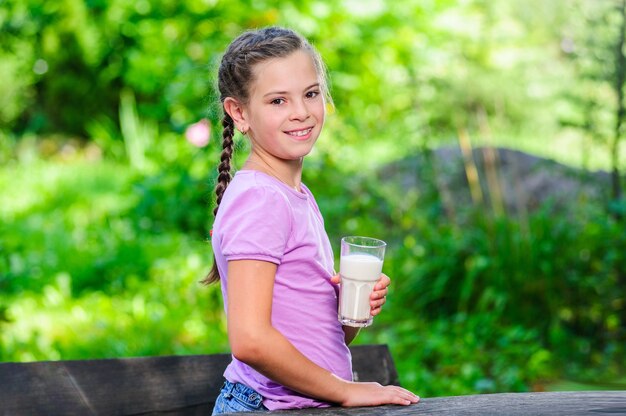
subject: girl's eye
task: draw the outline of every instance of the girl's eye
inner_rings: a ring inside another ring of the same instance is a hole
[[[309,98],[314,98],[319,95],[320,92],[316,90],[314,90],[306,93],[306,97]]]
[[[281,98],[275,98],[277,99],[273,99],[270,103],[274,105],[278,105],[283,104],[285,100]]]

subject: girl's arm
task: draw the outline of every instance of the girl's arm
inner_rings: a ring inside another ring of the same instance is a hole
[[[358,383],[345,381],[312,362],[303,355],[278,331],[271,324],[271,314],[274,280],[277,266],[273,263],[251,260],[240,260],[228,262],[228,333],[233,356],[273,380],[305,395],[345,406],[367,406],[387,404],[407,405],[418,402],[419,398],[412,393],[398,386],[382,386],[377,383]]]

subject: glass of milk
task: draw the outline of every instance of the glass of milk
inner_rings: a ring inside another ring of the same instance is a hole
[[[368,237],[354,236],[342,237],[341,244],[340,271],[341,283],[340,287],[338,317],[340,322],[344,325],[356,327],[365,327],[371,325],[373,318],[370,314],[370,296],[374,287],[381,275],[386,244],[384,241]]]

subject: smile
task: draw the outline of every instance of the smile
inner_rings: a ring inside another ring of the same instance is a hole
[[[307,135],[312,131],[312,128],[313,127],[302,130],[297,130],[286,132],[288,135],[296,137],[303,137]]]

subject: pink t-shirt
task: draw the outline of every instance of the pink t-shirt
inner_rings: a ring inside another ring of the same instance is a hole
[[[337,318],[337,287],[329,280],[334,273],[332,249],[324,228],[323,219],[313,196],[306,186],[302,185],[302,192],[297,192],[271,176],[252,170],[238,171],[223,196],[213,228],[212,244],[221,278],[224,306],[227,310],[227,262],[231,260],[254,259],[278,264],[274,286],[271,321],[273,326],[285,336],[302,354],[321,367],[346,380],[352,380],[350,351],[345,343],[342,327]],[[328,404],[302,395],[271,380],[234,357],[224,374],[227,381],[244,383],[265,397],[264,404],[269,410],[328,406]]]

